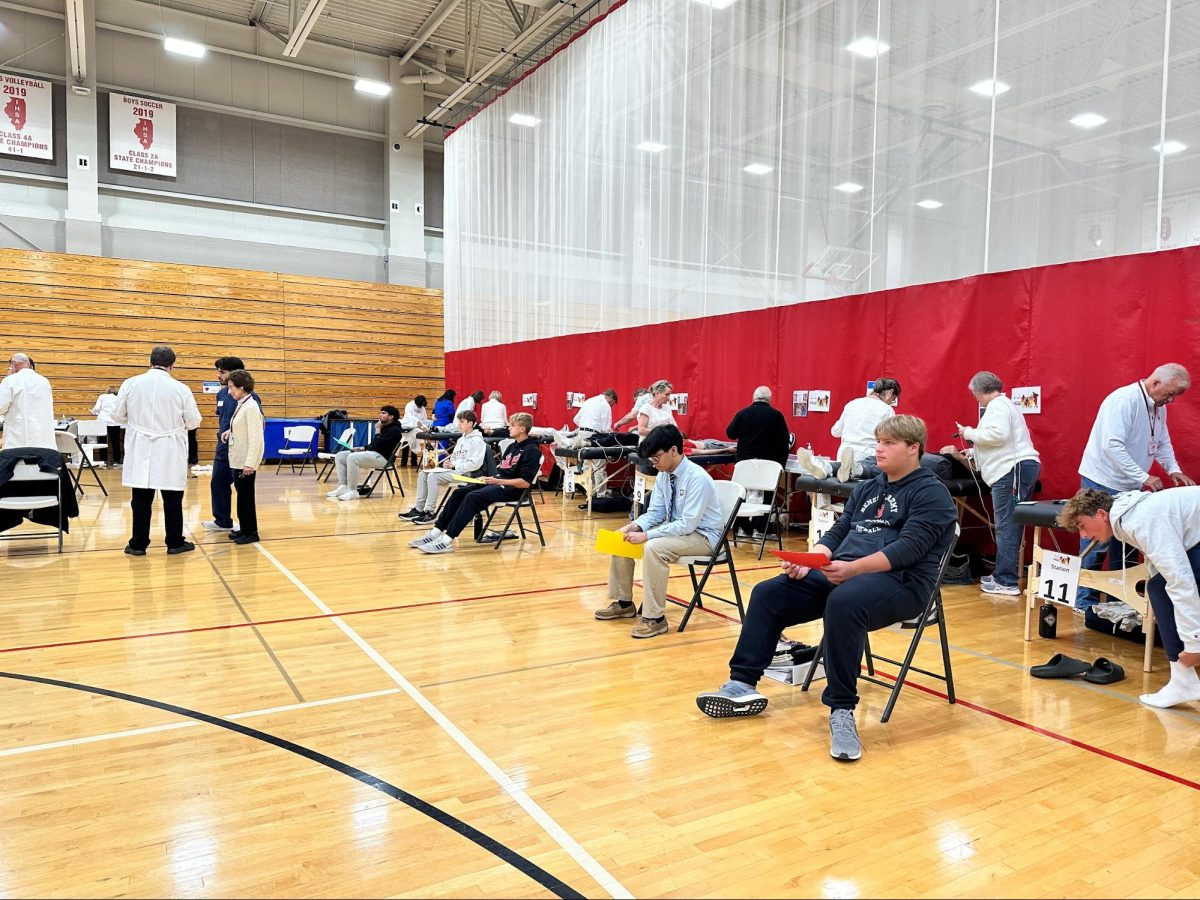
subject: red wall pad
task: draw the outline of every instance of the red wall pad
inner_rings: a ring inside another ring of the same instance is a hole
[[[447,353],[446,384],[461,391],[501,389],[511,412],[518,409],[521,393],[538,392],[537,424],[559,426],[573,417],[564,404],[567,390],[593,394],[612,386],[620,393],[617,416],[627,412],[634,388],[665,377],[690,396],[688,415],[678,419],[691,437],[721,437],[734,411],[748,404],[755,386],[770,385],[800,443],[832,456],[839,442],[828,433],[845,402],[865,392],[867,380],[884,374],[900,379],[903,390],[900,410],[926,419],[933,450],[949,442],[956,420],[973,424],[978,413],[966,387],[971,374],[984,368],[997,372],[1007,387],[1041,385],[1044,411],[1027,419],[1043,464],[1043,497],[1066,497],[1078,488],[1077,466],[1099,403],[1110,390],[1148,374],[1156,364],[1178,361],[1200,378],[1200,247],[993,274],[762,310]],[[1200,386],[1172,404],[1169,423],[1177,457],[1187,473],[1200,478]],[[800,419],[791,417],[791,392],[796,389],[830,389],[832,410]]]

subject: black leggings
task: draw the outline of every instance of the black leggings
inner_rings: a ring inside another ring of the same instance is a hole
[[[520,498],[523,489],[498,485],[485,485],[483,486],[462,486],[451,492],[435,524],[437,528],[452,538],[457,538],[475,516],[494,503],[514,501]]]

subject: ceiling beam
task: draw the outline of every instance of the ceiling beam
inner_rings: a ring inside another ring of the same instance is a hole
[[[401,66],[407,63],[442,23],[460,4],[463,0],[442,0],[420,28],[400,59]]]
[[[285,57],[295,58],[299,53],[305,41],[312,30],[328,0],[311,0],[295,24],[288,41],[282,52]]]

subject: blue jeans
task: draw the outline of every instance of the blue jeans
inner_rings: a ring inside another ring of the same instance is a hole
[[[1167,593],[1165,578],[1160,574],[1151,578],[1147,584],[1147,595],[1154,613],[1157,628],[1162,639],[1167,658],[1172,662],[1178,661],[1178,656],[1184,649],[1183,641],[1179,636],[1174,614],[1174,606]],[[1200,544],[1188,550],[1188,559],[1193,573],[1200,581]]]
[[[1019,585],[1018,556],[1023,526],[1015,522],[1013,514],[1016,502],[1027,500],[1040,474],[1040,463],[1036,460],[1023,460],[991,486],[991,492],[995,519],[996,561],[994,581],[1003,586],[1015,587]]]
[[[1085,547],[1091,542],[1087,539],[1080,539],[1080,549],[1082,559],[1081,568],[1097,571],[1105,569],[1104,558],[1107,553],[1108,569],[1121,569],[1123,558],[1126,565],[1137,565],[1137,550],[1122,543],[1113,538],[1105,544],[1099,544],[1089,552],[1083,553]],[[1100,602],[1099,593],[1092,589],[1080,587],[1077,591],[1074,606],[1079,609],[1086,609]],[[1123,491],[1103,485],[1081,476],[1081,487],[1099,490],[1111,495],[1115,495]]]

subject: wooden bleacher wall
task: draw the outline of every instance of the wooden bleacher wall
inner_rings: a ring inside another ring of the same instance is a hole
[[[374,417],[383,402],[402,408],[416,393],[426,393],[431,403],[444,390],[442,293],[438,290],[231,269],[0,249],[0,342],[4,353],[26,351],[53,386],[56,413],[88,419],[98,394],[147,368],[149,352],[156,343],[170,344],[178,356],[174,375],[192,389],[205,419],[199,433],[201,463],[211,456],[216,437],[212,395],[203,395],[201,382],[215,380],[214,359],[226,355],[240,356],[254,376],[268,416],[317,416],[332,408],[346,408],[353,416]]]

